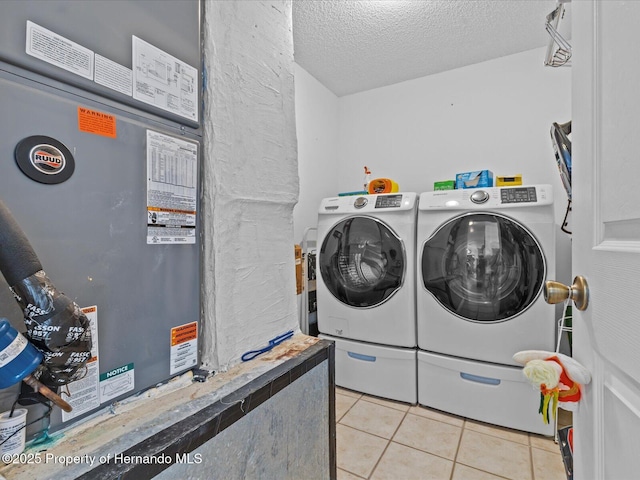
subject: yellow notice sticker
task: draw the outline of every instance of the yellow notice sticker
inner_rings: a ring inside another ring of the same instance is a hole
[[[105,136],[111,138],[116,138],[117,134],[116,125],[116,117],[110,114],[82,107],[78,107],[78,127],[80,131]]]

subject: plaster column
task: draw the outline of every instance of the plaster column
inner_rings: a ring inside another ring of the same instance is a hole
[[[238,362],[245,351],[265,345],[270,339],[291,329],[298,329],[298,320],[294,271],[293,207],[297,204],[299,187],[294,105],[294,70],[291,1],[219,1],[207,0],[205,4],[204,47],[206,82],[204,101],[204,184],[203,192],[204,238],[202,289],[202,368],[224,371]]]

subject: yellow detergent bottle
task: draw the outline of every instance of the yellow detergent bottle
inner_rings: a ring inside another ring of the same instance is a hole
[[[368,194],[392,193],[400,191],[398,185],[395,181],[387,178],[379,178],[370,181],[368,185]]]

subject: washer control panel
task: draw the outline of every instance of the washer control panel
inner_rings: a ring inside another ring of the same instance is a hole
[[[515,188],[502,188],[500,191],[501,199],[501,203],[505,204],[514,203],[534,203],[537,201],[536,188],[534,187],[517,187]]]
[[[510,208],[535,207],[553,204],[553,193],[552,186],[547,184],[525,186],[508,186],[468,189],[443,190],[421,193],[419,197],[419,210],[485,209],[498,208]]]

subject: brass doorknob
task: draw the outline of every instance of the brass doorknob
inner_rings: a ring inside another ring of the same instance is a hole
[[[589,290],[587,282],[585,278],[581,276],[576,276],[573,281],[573,285],[567,286],[561,283],[554,281],[546,281],[544,287],[544,297],[546,302],[550,304],[556,304],[569,299],[573,300],[575,305],[578,310],[584,311],[588,306]]]

